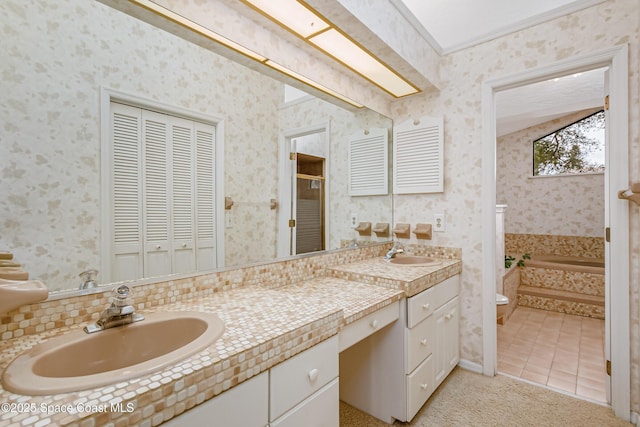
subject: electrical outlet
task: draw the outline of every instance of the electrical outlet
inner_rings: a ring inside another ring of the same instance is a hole
[[[437,213],[439,214],[434,214],[433,229],[433,231],[437,232],[441,232],[445,231],[445,217],[443,213]]]
[[[350,227],[353,228],[357,227],[358,225],[358,214],[356,213],[351,213],[350,220]]]

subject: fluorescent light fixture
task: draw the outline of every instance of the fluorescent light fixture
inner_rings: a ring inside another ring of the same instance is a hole
[[[348,38],[338,31],[334,29],[330,29],[322,33],[309,38],[309,41],[328,54],[393,95],[399,97],[417,93],[418,90],[400,77],[393,71]]]
[[[349,38],[326,19],[318,14],[301,0],[242,0],[242,1],[277,23],[286,28],[328,55],[397,98],[419,92],[418,88],[414,86],[389,67]]]
[[[154,2],[149,0],[130,0],[134,3],[165,17],[178,24],[202,35],[214,41],[224,45],[250,58],[263,63],[267,58],[219,34],[201,25],[186,18],[181,15]]]
[[[285,0],[246,0],[245,3],[253,6],[259,11],[302,37],[306,38],[312,35],[330,28],[329,24],[305,6],[297,1]]]
[[[319,90],[337,98],[354,106],[361,109],[363,105],[347,97],[342,95],[337,92],[318,83],[271,60],[268,60],[264,63],[276,70],[288,75],[293,78],[294,78]]]
[[[219,43],[291,77],[358,108],[362,108],[363,105],[341,94],[281,65],[270,60],[264,56],[257,53],[177,13],[158,4],[151,0],[129,0],[143,7],[209,39]],[[306,8],[296,2],[304,12],[298,8],[293,9],[299,18],[305,20],[303,22],[311,22],[313,26],[327,30],[326,29],[330,27],[322,20],[317,18]],[[254,0],[266,8],[273,2],[265,0],[264,1]],[[288,0],[273,0],[274,4],[282,5],[288,4]],[[304,25],[298,25],[296,29],[303,31]],[[308,33],[315,34],[315,31]]]

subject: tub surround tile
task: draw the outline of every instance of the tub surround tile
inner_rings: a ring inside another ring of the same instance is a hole
[[[576,236],[571,236],[544,234],[527,234],[505,233],[505,254],[524,254],[522,253],[585,257],[592,258],[604,258],[604,237]]]

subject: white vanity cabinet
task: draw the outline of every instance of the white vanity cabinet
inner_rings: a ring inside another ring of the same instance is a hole
[[[459,324],[458,297],[460,285],[460,275],[455,275],[428,289],[400,302],[400,321],[395,323],[355,345],[340,354],[340,399],[388,423],[392,423],[394,419],[405,421],[411,420],[459,361]]]
[[[269,370],[166,422],[163,426],[175,427],[188,426],[262,427],[268,426],[279,427],[298,426],[302,425],[316,427],[334,427],[339,425],[338,349],[338,337],[334,336],[275,366]]]
[[[270,425],[279,427],[298,426],[302,425],[318,427],[331,426],[338,426],[339,422],[338,351],[338,337],[334,336],[272,368],[270,372],[269,392],[270,400]]]
[[[263,427],[268,425],[268,403],[269,399],[268,392],[268,386],[269,376],[268,372],[263,372],[256,377],[252,378],[209,400],[193,408],[162,424],[168,427],[181,427],[185,426],[196,427],[206,427],[214,425],[234,427]]]

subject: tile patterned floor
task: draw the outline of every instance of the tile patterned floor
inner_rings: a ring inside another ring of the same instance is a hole
[[[525,307],[517,307],[505,325],[498,325],[498,372],[508,374],[597,401],[606,403],[604,341],[604,320],[572,315]]]

